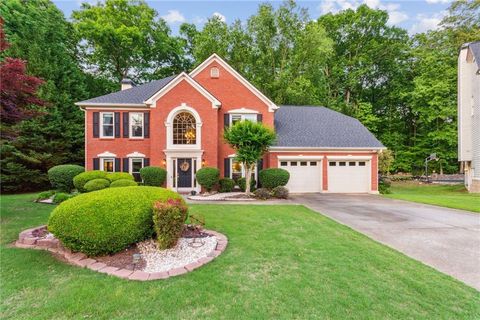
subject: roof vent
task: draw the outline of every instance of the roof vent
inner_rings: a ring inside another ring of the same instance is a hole
[[[129,89],[135,86],[135,84],[132,80],[128,78],[123,78],[121,82],[121,91]]]
[[[210,70],[210,74],[211,78],[219,78],[219,69],[216,67],[212,67]]]

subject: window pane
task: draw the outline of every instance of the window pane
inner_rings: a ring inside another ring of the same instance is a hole
[[[293,166],[297,166],[297,162],[293,161],[289,163],[291,164],[289,165]]]
[[[300,162],[300,166],[307,166],[307,162]]]
[[[175,118],[173,124],[173,144],[196,144],[196,121],[192,114],[185,112],[180,112]]]
[[[339,166],[346,166],[346,162],[339,162]]]
[[[285,162],[281,162],[280,165],[283,166],[287,166],[288,164],[288,162],[284,161]]]
[[[142,137],[143,135],[143,130],[142,126],[132,126],[132,136],[135,137]]]
[[[236,161],[232,161],[232,169],[231,167],[232,175],[232,179],[236,181],[238,179],[242,177],[242,166],[240,162]]]
[[[232,114],[231,117],[231,123],[232,125],[236,124],[236,123],[241,121],[241,115],[237,114]]]
[[[143,166],[143,159],[132,159],[132,173],[136,173],[140,172],[140,170]]]
[[[107,172],[114,172],[114,161],[111,159],[103,159],[103,170]]]
[[[102,114],[103,118],[103,123],[104,125],[108,124],[113,125],[113,114],[111,113],[104,113]]]
[[[329,162],[329,166],[336,166],[336,162]]]
[[[359,165],[360,166],[364,166],[367,164],[364,162],[359,162],[358,166]]]
[[[133,137],[142,137],[143,135],[143,114],[141,113],[130,113],[130,117],[131,135]]]
[[[106,137],[113,137],[114,129],[113,125],[103,125],[103,136]]]
[[[310,166],[317,166],[317,162],[310,162]]]
[[[102,113],[102,137],[113,137],[114,135],[114,118],[113,113]]]
[[[255,114],[245,114],[244,116],[244,120],[253,122],[257,122],[257,115]]]
[[[354,162],[349,162],[349,166],[354,166],[357,164]]]

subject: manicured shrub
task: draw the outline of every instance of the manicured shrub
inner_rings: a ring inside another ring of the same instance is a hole
[[[54,190],[50,190],[48,191],[44,191],[38,194],[36,199],[37,201],[42,200],[48,199],[54,195],[55,193],[55,191]]]
[[[270,198],[271,198],[271,192],[269,189],[265,188],[260,188],[254,191],[254,193],[255,197],[262,200],[266,200]]]
[[[99,190],[107,188],[110,186],[110,182],[106,179],[102,179],[100,178],[98,179],[94,179],[87,182],[84,186],[84,188],[86,192],[90,192]]]
[[[70,165],[58,165],[53,167],[48,170],[48,176],[49,180],[53,187],[55,189],[62,192],[70,192],[74,187],[73,178],[79,174],[85,171],[84,167],[77,165]]]
[[[74,251],[80,251],[88,255],[96,255],[114,253],[119,251],[134,243],[147,239],[153,235],[153,203],[157,201],[165,202],[170,199],[178,199],[183,203],[181,196],[174,192],[163,188],[153,187],[127,187],[123,188],[109,188],[95,192],[82,194],[60,204],[50,215],[47,228],[68,248]]]
[[[224,178],[219,180],[219,192],[232,192],[235,186],[235,181],[232,179],[228,178]]]
[[[159,249],[167,249],[175,246],[182,233],[183,228],[188,216],[188,209],[184,202],[179,200],[173,200],[173,199],[166,202],[155,202],[153,209],[153,216],[154,230],[156,234]]]
[[[123,180],[129,180],[134,181],[134,177],[130,173],[124,172],[115,172],[111,173],[108,173],[105,178],[111,182],[122,179]]]
[[[281,199],[287,199],[289,195],[289,191],[286,187],[282,186],[278,186],[273,189],[272,192],[273,197]]]
[[[270,189],[280,186],[284,186],[288,183],[290,176],[289,172],[287,170],[279,168],[271,168],[265,169],[260,171],[259,175],[259,179],[262,187]]]
[[[111,188],[118,187],[138,186],[137,182],[133,181],[129,179],[121,179],[113,181],[110,185]]]
[[[246,190],[246,179],[244,178],[240,178],[238,179],[237,180],[237,184],[240,188],[242,192],[245,192]],[[251,191],[255,191],[256,181],[252,178],[250,182],[251,190]]]
[[[160,167],[148,166],[149,167],[144,167],[140,169],[140,175],[143,181],[143,185],[148,186],[162,186],[165,182],[167,174],[166,170]]]
[[[220,172],[218,168],[210,167],[203,167],[197,171],[196,176],[197,182],[208,191],[210,191],[218,184]]]
[[[57,193],[56,193],[53,199],[53,202],[57,204],[61,203],[75,196],[70,194],[59,192]]]
[[[380,175],[378,189],[380,194],[390,194],[391,192],[390,188],[391,186],[391,180],[388,178]]]
[[[104,171],[96,170],[92,170],[94,171],[88,171],[81,173],[73,178],[73,182],[76,189],[80,192],[86,192],[85,188],[84,187],[87,182],[94,179],[106,179],[107,173]]]

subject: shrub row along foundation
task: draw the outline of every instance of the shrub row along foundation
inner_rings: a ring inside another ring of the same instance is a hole
[[[142,281],[163,279],[187,273],[204,265],[211,261],[221,254],[226,248],[228,241],[226,236],[215,231],[207,230],[203,231],[210,235],[215,236],[217,240],[217,247],[205,257],[182,267],[172,269],[167,271],[150,273],[139,270],[135,270],[123,269],[111,266],[88,257],[82,253],[75,253],[61,244],[59,240],[54,237],[49,233],[46,237],[47,231],[46,225],[26,230],[19,233],[19,239],[15,242],[15,246],[21,248],[48,250],[49,251],[60,255],[64,257],[68,263],[125,279]]]

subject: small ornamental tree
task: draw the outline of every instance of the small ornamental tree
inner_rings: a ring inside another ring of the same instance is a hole
[[[260,123],[256,123],[249,121],[241,121],[229,128],[225,128],[224,137],[225,141],[237,152],[235,157],[237,161],[241,162],[245,170],[246,184],[245,193],[250,196],[251,193],[251,187],[250,183],[253,170],[257,162],[261,158],[276,139],[276,135],[274,131]]]

